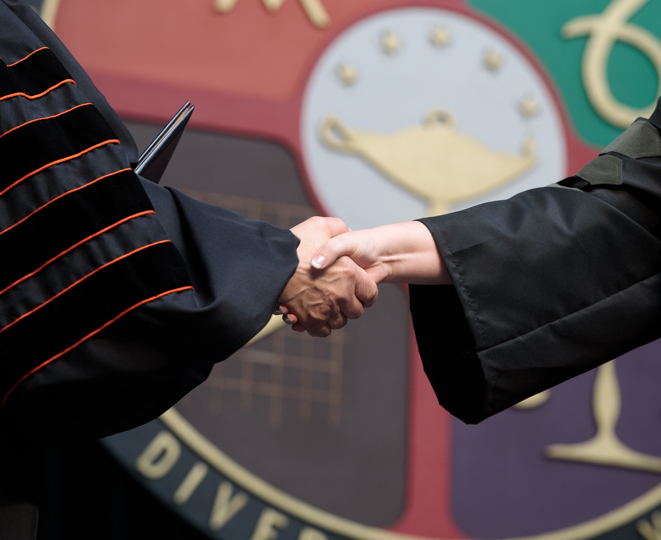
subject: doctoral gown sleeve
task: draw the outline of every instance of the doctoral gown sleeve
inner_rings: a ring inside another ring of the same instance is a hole
[[[537,393],[661,336],[661,225],[658,214],[661,207],[661,112],[658,107],[650,120],[639,119],[580,172],[554,186],[527,191],[508,200],[480,205],[461,212],[420,220],[430,229],[455,286],[411,286],[411,308],[418,345],[426,372],[440,402],[448,411],[469,423],[475,423]]]
[[[105,100],[63,46],[27,6],[8,0],[0,1],[0,160],[4,167],[0,180],[0,325],[0,447],[33,440],[45,445],[109,435],[154,419],[206,378],[213,364],[224,359],[241,347],[266,324],[277,300],[296,267],[298,238],[286,231],[192,199],[180,193],[143,181],[131,171],[137,151],[129,134]]]

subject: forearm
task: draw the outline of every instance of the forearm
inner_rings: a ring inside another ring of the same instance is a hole
[[[335,237],[318,250],[312,260],[312,265],[318,269],[328,268],[340,257],[347,256],[354,260],[358,265],[366,270],[370,277],[377,282],[423,284],[451,284],[452,280],[444,264],[433,237],[428,228],[421,222],[413,221],[382,226],[370,229],[355,231]]]
[[[433,237],[428,228],[420,222],[413,221],[377,227],[371,230],[373,235],[380,261],[384,269],[384,277],[379,281],[390,283],[432,284],[451,284],[452,281],[446,269]]]

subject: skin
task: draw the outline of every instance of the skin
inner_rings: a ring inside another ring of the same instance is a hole
[[[350,231],[340,218],[328,218],[314,217],[290,229],[301,240],[297,252],[300,263],[279,299],[280,305],[287,306],[288,322],[296,325],[296,330],[305,331],[316,337],[325,337],[331,334],[331,330],[342,328],[348,320],[360,317],[366,308],[371,306],[377,299],[378,289],[374,280],[348,257],[338,256],[332,266],[322,271],[310,265],[310,261],[317,250],[331,238]]]
[[[375,283],[452,284],[451,278],[444,264],[433,237],[425,225],[417,221],[389,225],[357,231],[341,231],[339,226],[332,231],[336,233],[311,255],[306,251],[298,256],[300,261],[308,261],[307,266],[310,271],[321,272],[315,275],[320,279],[328,272],[337,277],[335,265],[346,265],[346,259],[350,259],[365,271],[367,275]],[[307,322],[298,317],[299,312],[286,302],[282,301],[275,313],[282,314],[285,321],[297,331],[307,331]],[[305,262],[300,265],[305,269]]]

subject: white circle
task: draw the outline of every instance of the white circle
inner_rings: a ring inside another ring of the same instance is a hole
[[[523,54],[499,33],[470,17],[441,8],[415,7],[387,10],[362,20],[345,30],[320,57],[308,81],[302,105],[301,128],[303,156],[311,186],[326,211],[345,220],[350,227],[356,229],[415,219],[428,214],[427,203],[396,184],[360,156],[331,149],[322,142],[318,132],[324,119],[333,116],[350,128],[385,135],[421,125],[426,113],[440,109],[451,112],[459,132],[469,136],[497,152],[519,154],[526,137],[535,139],[536,164],[532,168],[499,188],[450,208],[457,210],[483,202],[507,198],[521,191],[559,181],[566,173],[565,141],[560,115],[545,82]],[[446,28],[451,39],[446,46],[435,46],[430,39],[432,30]],[[386,53],[380,41],[387,32],[396,36],[401,46],[396,52]],[[537,107],[537,114],[525,117],[518,108],[523,99],[533,99]],[[348,66],[356,72],[354,84],[345,84],[338,75],[339,66]],[[484,61],[487,52],[495,52],[502,61],[497,70],[489,70]]]

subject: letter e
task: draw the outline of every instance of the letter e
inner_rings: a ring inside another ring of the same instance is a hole
[[[251,538],[251,540],[275,540],[278,536],[278,532],[276,528],[283,529],[288,525],[288,518],[281,513],[273,509],[267,508],[261,514],[255,529]]]

